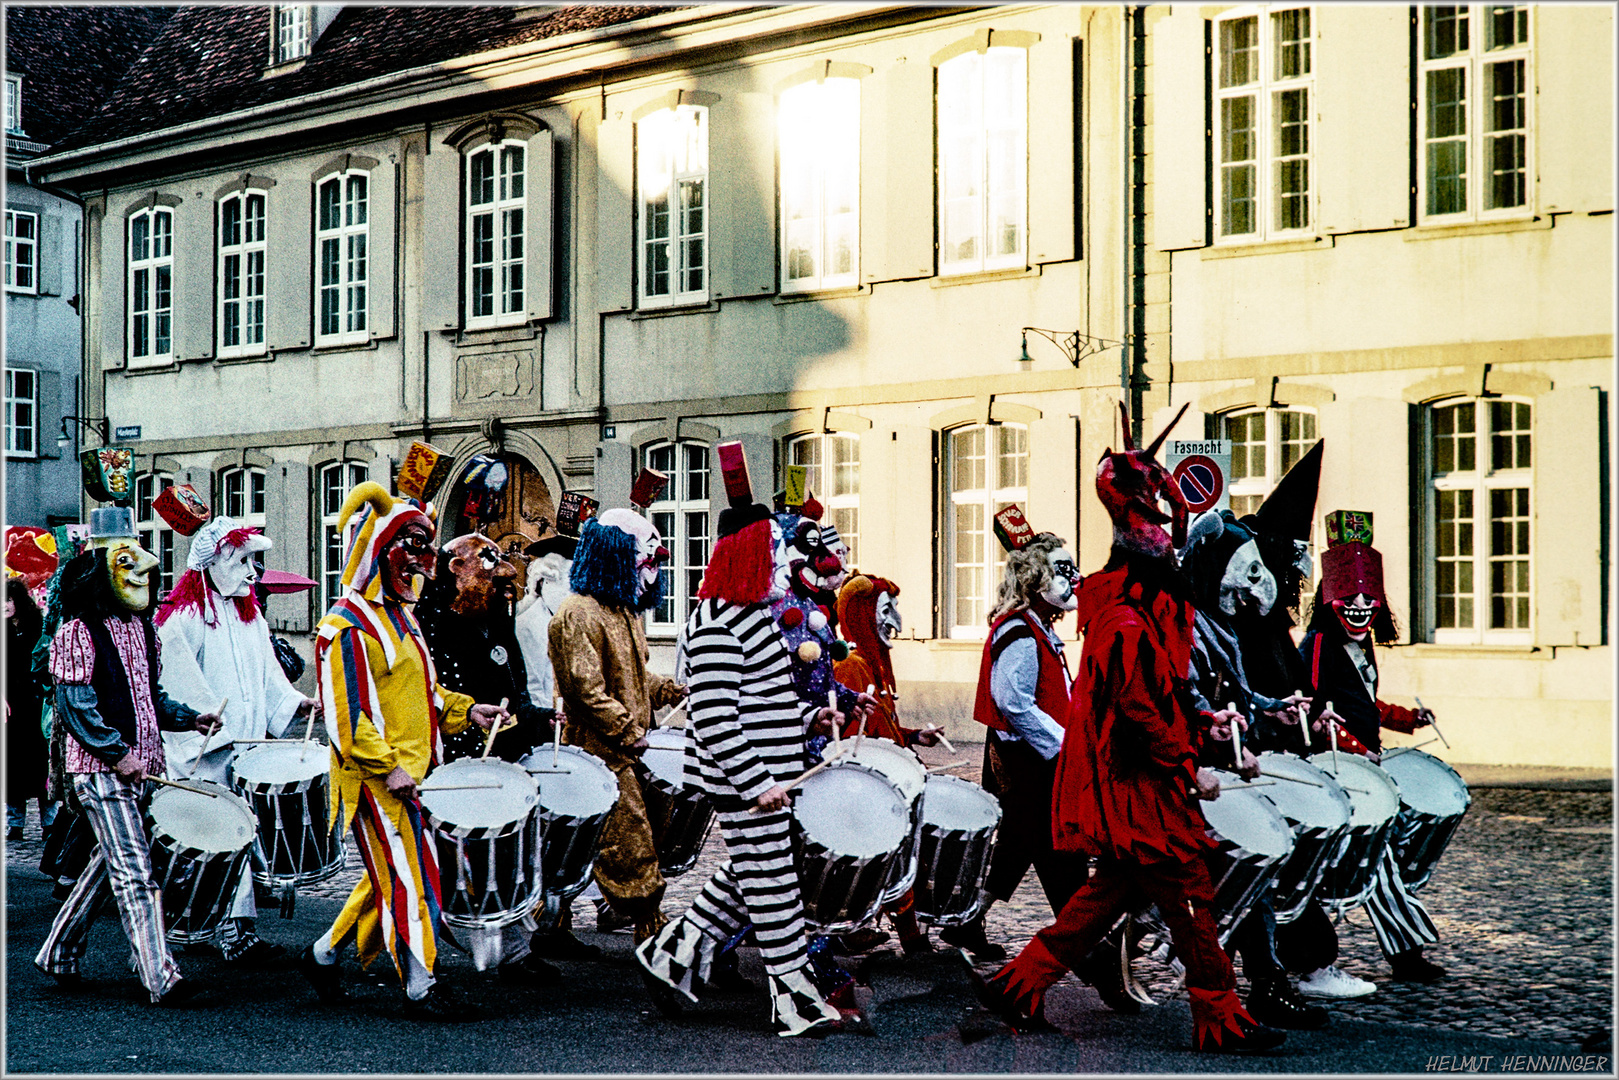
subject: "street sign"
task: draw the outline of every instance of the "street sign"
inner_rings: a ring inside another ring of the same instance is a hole
[[[119,426],[114,429],[114,437],[119,440],[140,440],[142,429],[140,425],[133,425],[129,426]]]
[[[1227,478],[1230,470],[1230,442],[1226,440],[1170,440],[1166,446],[1165,465],[1193,514],[1230,508],[1230,501]]]

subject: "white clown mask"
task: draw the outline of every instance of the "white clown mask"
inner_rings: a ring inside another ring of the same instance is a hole
[[[1236,549],[1229,559],[1220,584],[1219,607],[1227,615],[1234,615],[1240,603],[1250,605],[1262,615],[1268,614],[1277,599],[1278,587],[1274,576],[1265,565],[1256,542],[1249,540]]]
[[[611,509],[599,515],[598,520],[602,525],[618,528],[635,538],[637,546],[638,598],[657,586],[663,563],[667,561],[670,553],[664,545],[660,533],[647,519],[632,511],[624,509]]]
[[[258,568],[254,552],[246,548],[227,548],[224,554],[205,570],[221,597],[237,598],[249,595],[258,579]]]
[[[835,526],[828,524],[821,527],[820,532],[823,545],[839,560],[840,568],[827,579],[827,588],[835,594],[850,577],[852,561],[848,547]]]
[[[794,554],[783,529],[779,521],[772,517],[770,523],[773,565],[768,600],[773,603],[787,596],[792,584]]]
[[[228,517],[221,516],[208,521],[193,535],[191,549],[187,559],[187,568],[205,573],[216,591],[223,597],[238,598],[249,595],[258,579],[257,556],[273,546],[270,540],[257,531],[240,525]]]
[[[884,647],[891,647],[892,641],[903,629],[902,619],[894,596],[886,591],[878,593],[875,606],[876,635]]]
[[[1053,576],[1040,596],[1057,611],[1066,612],[1075,610],[1077,606],[1076,587],[1080,579],[1075,556],[1065,548],[1059,548],[1048,553],[1047,557]]]

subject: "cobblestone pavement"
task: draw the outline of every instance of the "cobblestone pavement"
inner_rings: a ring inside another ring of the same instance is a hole
[[[1329,1004],[1334,1015],[1349,1020],[1424,1026],[1478,1034],[1576,1043],[1612,1027],[1614,1015],[1613,810],[1611,793],[1502,789],[1480,789],[1423,896],[1442,938],[1427,954],[1450,974],[1431,986],[1393,983],[1364,913],[1356,910],[1339,926],[1340,968],[1379,984],[1378,993],[1358,1001]],[[1032,872],[1009,904],[996,904],[988,919],[989,936],[1015,950],[1051,919]],[[683,912],[725,856],[717,828],[713,830],[694,870],[670,881],[664,907],[671,916]],[[982,746],[958,745],[954,756],[938,746],[922,751],[929,765],[957,763],[950,773],[977,781]],[[1150,959],[1136,960],[1137,975],[1159,1000],[1183,998],[1167,967]],[[299,896],[345,897],[363,869],[350,841],[348,868],[329,881],[301,890]],[[36,866],[40,855],[37,818],[31,813],[25,839],[6,844],[11,865]],[[579,929],[595,929],[588,902],[577,904]],[[1064,981],[1095,1008],[1103,1007],[1069,975]]]

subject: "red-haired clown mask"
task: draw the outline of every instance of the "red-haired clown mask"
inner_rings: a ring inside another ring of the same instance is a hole
[[[1386,603],[1380,554],[1368,544],[1356,541],[1328,548],[1322,555],[1322,595],[1352,640],[1365,639],[1378,612]]]
[[[1114,544],[1134,552],[1156,558],[1173,558],[1174,551],[1186,543],[1188,508],[1184,498],[1168,471],[1153,457],[1174,425],[1185,412],[1186,405],[1146,448],[1136,449],[1130,433],[1129,417],[1122,402],[1120,408],[1125,449],[1121,452],[1106,451],[1099,462],[1096,481],[1097,494],[1113,523]],[[1173,536],[1161,527],[1172,522]]]

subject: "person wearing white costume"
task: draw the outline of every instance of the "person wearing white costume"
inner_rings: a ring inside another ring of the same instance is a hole
[[[164,732],[167,773],[172,780],[192,777],[230,785],[230,766],[239,752],[251,746],[240,741],[284,736],[295,717],[318,708],[318,702],[299,693],[287,679],[275,655],[268,626],[252,590],[258,575],[255,556],[273,546],[268,538],[225,517],[215,517],[194,534],[186,569],[156,617],[163,658],[160,687],[173,699],[201,711],[213,711],[223,703],[223,725],[209,737],[197,732]],[[260,939],[255,933],[256,907],[251,875],[245,862],[230,915],[215,940],[225,960],[257,967],[279,958],[286,950]]]

